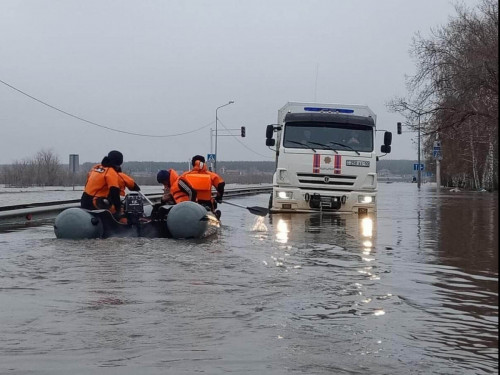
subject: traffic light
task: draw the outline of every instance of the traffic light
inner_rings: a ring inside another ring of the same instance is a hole
[[[398,122],[397,125],[397,134],[402,134],[402,126],[401,122]]]
[[[245,126],[241,126],[241,137],[245,137],[246,135],[246,130]]]

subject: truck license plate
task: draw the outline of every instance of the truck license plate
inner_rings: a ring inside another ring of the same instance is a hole
[[[370,165],[370,161],[358,160],[346,160],[346,166],[364,167],[369,167]]]

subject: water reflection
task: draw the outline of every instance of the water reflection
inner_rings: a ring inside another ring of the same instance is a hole
[[[289,231],[287,222],[283,219],[279,219],[277,223],[276,232],[276,238],[277,242],[286,244],[288,240],[288,235]]]
[[[268,219],[274,231],[274,241],[278,245],[272,258],[276,265],[290,269],[294,268],[314,267],[327,267],[320,274],[322,279],[320,284],[330,289],[329,280],[335,280],[335,284],[341,288],[337,297],[342,303],[328,301],[316,302],[304,309],[305,313],[299,316],[306,319],[313,317],[329,318],[333,319],[345,314],[382,316],[385,312],[381,305],[373,306],[372,301],[379,301],[380,295],[367,291],[374,287],[374,282],[380,281],[379,270],[385,268],[376,262],[376,252],[374,247],[376,230],[376,222],[375,217],[360,217],[356,215],[337,215],[313,213],[309,214],[274,214]],[[308,271],[300,271],[317,273],[319,271],[312,268]],[[326,311],[317,312],[322,309]]]
[[[354,247],[371,248],[373,245],[376,222],[376,216],[340,215],[330,214],[313,213],[309,214],[274,214],[270,215],[269,220],[270,224],[275,228],[275,238],[278,243],[285,244],[292,240],[304,240],[304,233],[308,234],[305,238],[313,240],[310,242],[319,243],[325,240],[328,244],[334,240],[342,247]]]
[[[482,357],[486,360],[498,359],[498,222],[497,195],[491,194],[463,193],[459,195],[437,193],[431,190],[426,196],[432,201],[422,211],[421,227],[422,235],[421,246],[433,249],[438,265],[430,266],[426,273],[433,278],[421,280],[424,284],[429,284],[434,292],[421,297],[418,303],[428,316],[422,324],[430,330],[420,330],[415,336],[429,343],[430,355],[458,362],[462,362],[462,366],[479,371],[477,357]],[[432,349],[437,345],[448,348],[445,352]]]
[[[492,195],[437,193],[424,187],[418,192],[412,184],[384,184],[379,191],[379,210],[376,217],[361,218],[355,215],[305,214],[256,217],[245,210],[227,208],[223,213],[224,223],[220,236],[207,241],[186,241],[163,239],[61,241],[54,239],[53,228],[38,227],[0,234],[0,306],[8,306],[0,311],[0,373],[28,373],[35,368],[41,373],[66,374],[69,367],[76,373],[100,373],[103,367],[120,366],[120,374],[136,374],[138,368],[147,373],[205,373],[320,374],[485,374],[498,372],[498,267],[497,198]],[[268,196],[242,198],[237,202],[246,205],[267,204]]]

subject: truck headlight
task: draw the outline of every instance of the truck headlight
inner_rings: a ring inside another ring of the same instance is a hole
[[[293,192],[289,191],[280,191],[276,192],[276,197],[280,199],[292,199],[293,195]]]
[[[366,204],[375,203],[375,197],[373,196],[369,196],[359,195],[358,198],[358,203],[362,203]]]

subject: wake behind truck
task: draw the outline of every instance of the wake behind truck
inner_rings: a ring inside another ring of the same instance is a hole
[[[374,149],[376,130],[376,116],[368,106],[360,105],[328,104],[289,102],[278,111],[278,123],[266,127],[266,146],[275,147],[276,157],[276,168],[273,178],[273,189],[269,204],[270,212],[344,212],[366,214],[376,211],[377,176],[376,171],[376,162],[378,158]],[[384,143],[381,147],[381,152],[387,155],[391,150],[392,133],[386,131],[384,135]]]

